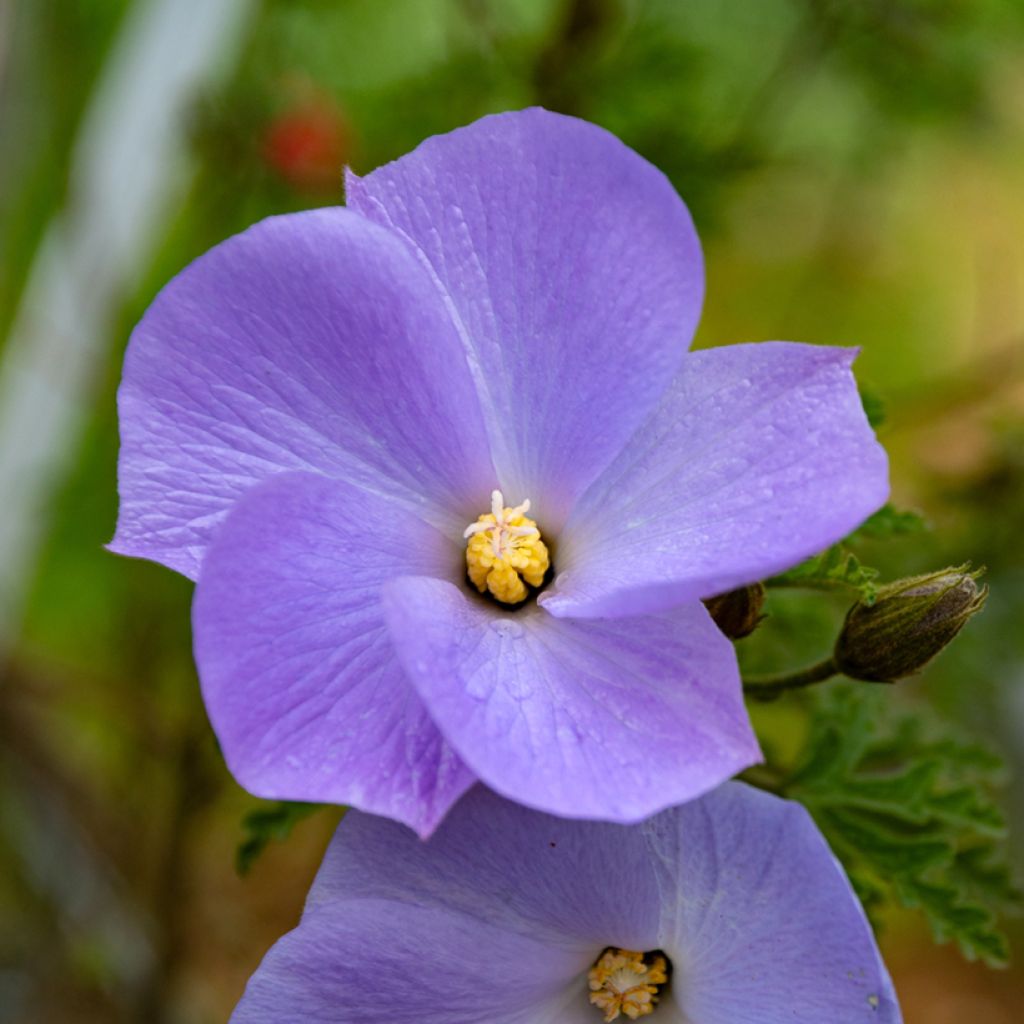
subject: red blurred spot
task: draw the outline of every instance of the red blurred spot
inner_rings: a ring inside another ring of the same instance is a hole
[[[341,188],[342,168],[349,158],[351,149],[351,131],[343,114],[329,99],[317,97],[298,102],[273,119],[266,129],[262,148],[265,161],[288,183],[301,190],[338,192]]]

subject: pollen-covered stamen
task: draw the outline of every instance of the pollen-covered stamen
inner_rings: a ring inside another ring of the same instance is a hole
[[[588,973],[591,1004],[604,1012],[604,1021],[608,1024],[623,1015],[633,1020],[652,1013],[656,1006],[660,987],[668,981],[668,965],[664,956],[608,947]]]
[[[531,507],[528,499],[514,507],[505,507],[501,491],[493,490],[491,497],[491,513],[482,515],[463,532],[468,541],[466,555],[468,573],[472,582],[481,593],[488,592],[499,602],[516,605],[528,595],[527,585],[539,588],[549,567],[549,554],[536,523],[525,516]]]

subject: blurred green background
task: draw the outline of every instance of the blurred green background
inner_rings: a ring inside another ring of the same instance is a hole
[[[260,805],[228,777],[205,719],[189,652],[189,584],[166,570],[104,553],[116,516],[116,387],[127,334],[159,286],[202,250],[267,214],[341,201],[340,166],[366,172],[424,139],[490,112],[538,103],[601,123],[666,171],[690,206],[705,244],[709,290],[698,345],[776,338],[863,346],[857,372],[889,409],[882,436],[893,458],[894,499],[925,514],[932,531],[870,553],[888,577],[968,560],[989,566],[989,607],[921,678],[900,689],[999,745],[1019,780],[1024,772],[1024,70],[1024,5],[1015,0],[79,0],[0,0],[0,1023],[126,1022],[212,1024],[224,1021],[268,944],[293,924],[336,815],[323,811],[300,822],[288,843],[273,843],[244,879],[233,868],[244,816]],[[882,939],[910,1024],[1016,1024],[1024,1004],[1024,968],[993,972],[932,943],[921,921],[910,915],[888,921]],[[795,659],[828,639],[788,636],[770,621],[761,630]],[[1011,782],[1005,793],[1021,864],[1024,788]]]

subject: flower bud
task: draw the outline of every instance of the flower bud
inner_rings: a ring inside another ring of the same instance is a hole
[[[763,618],[762,610],[765,598],[765,591],[762,583],[754,583],[705,600],[704,603],[713,620],[724,635],[733,640],[741,639],[751,634]]]
[[[960,567],[900,580],[880,587],[874,604],[859,602],[850,609],[835,647],[834,658],[840,672],[854,679],[873,682],[891,682],[918,672],[953,639],[968,620],[985,605],[988,589],[975,583],[981,572],[971,573]]]

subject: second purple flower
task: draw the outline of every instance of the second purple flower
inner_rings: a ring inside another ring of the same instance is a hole
[[[509,803],[480,788],[471,791],[428,843],[379,818],[352,813],[342,821],[314,883],[300,924],[273,947],[251,979],[231,1024],[345,1024],[375,1020],[395,1024],[610,1024],[639,1020],[651,1024],[901,1024],[900,1010],[863,910],[842,871],[804,808],[734,782],[688,804],[629,827],[555,819]]]
[[[348,209],[325,209],[267,220],[201,257],[163,290],[132,336],[121,389],[121,512],[113,550],[161,562],[198,580],[194,610],[195,650],[207,706],[232,771],[261,796],[345,803],[396,818],[427,835],[476,779],[522,803],[564,816],[633,821],[701,794],[759,758],[732,650],[699,600],[782,570],[845,535],[885,500],[887,464],[861,410],[846,350],[771,342],[687,354],[703,295],[699,244],[686,208],[660,172],[600,128],[538,109],[484,118],[348,185]]]

